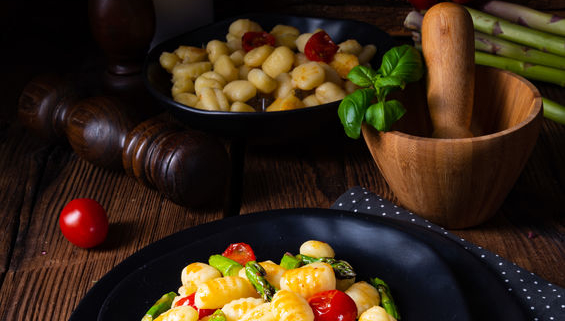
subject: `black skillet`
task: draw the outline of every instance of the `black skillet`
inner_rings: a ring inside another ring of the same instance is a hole
[[[293,16],[276,14],[247,14],[208,25],[165,41],[152,48],[146,59],[144,67],[144,81],[151,94],[176,117],[192,128],[230,138],[244,138],[246,142],[274,140],[278,142],[284,141],[288,138],[294,138],[317,134],[325,130],[341,130],[337,110],[339,102],[335,102],[308,108],[287,111],[254,113],[207,111],[189,107],[174,101],[171,96],[170,92],[172,85],[169,74],[159,65],[159,57],[163,51],[171,52],[180,45],[191,45],[201,47],[213,39],[224,40],[230,24],[238,18],[247,18],[257,22],[267,31],[278,24],[284,24],[296,27],[302,32],[311,32],[318,28],[324,28],[336,43],[349,39],[355,39],[363,45],[372,44],[376,45],[378,52],[370,63],[374,67],[378,67],[384,53],[393,46],[393,39],[387,34],[373,25],[357,21]]]

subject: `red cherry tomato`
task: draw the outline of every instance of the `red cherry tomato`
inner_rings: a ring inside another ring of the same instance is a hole
[[[256,259],[255,255],[252,249],[248,244],[244,243],[234,243],[229,245],[227,249],[222,253],[223,256],[231,259],[241,264],[241,265],[245,265],[249,261],[255,261]]]
[[[175,303],[175,307],[182,306],[189,306],[197,310],[199,315],[199,319],[200,319],[206,316],[210,315],[215,312],[215,309],[200,309],[195,306],[195,294],[197,293],[193,293],[180,299]]]
[[[71,201],[62,210],[59,220],[59,225],[63,235],[69,241],[77,246],[84,248],[91,248],[102,243],[106,237],[108,230],[108,219],[105,210],[99,203],[94,200],[86,198],[79,198]]]
[[[415,9],[420,10],[426,10],[430,8],[434,5],[438,3],[438,0],[408,0],[414,7]]]
[[[305,45],[304,49],[304,53],[309,60],[314,61],[322,61],[328,63],[332,61],[335,54],[339,48],[333,41],[329,35],[324,31],[319,31],[311,36]]]
[[[267,32],[250,32],[245,33],[242,37],[242,47],[246,52],[250,51],[255,48],[260,47],[264,45],[268,45],[275,46],[275,37]]]
[[[342,291],[336,290],[330,290],[317,293],[310,298],[309,298],[308,302],[314,313],[315,321],[355,321],[357,316],[357,309],[355,303],[351,297]]]

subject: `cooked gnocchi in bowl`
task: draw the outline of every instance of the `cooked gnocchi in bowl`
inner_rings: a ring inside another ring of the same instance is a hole
[[[337,44],[325,30],[319,28],[308,32],[302,32],[292,25],[278,24],[266,32],[260,24],[250,19],[241,18],[232,22],[229,26],[224,39],[212,39],[202,46],[180,45],[171,52],[163,51],[159,57],[159,63],[171,76],[171,95],[174,101],[195,108],[212,111],[255,112],[260,111],[282,111],[315,106],[340,100],[356,89],[356,85],[347,79],[347,75],[352,68],[358,65],[368,65],[377,52],[377,47],[373,44],[362,45],[356,39],[348,39]]]
[[[337,259],[331,245],[317,240],[308,240],[301,245],[298,254],[281,253],[280,264],[269,260],[258,261],[251,246],[245,243],[231,243],[223,253],[211,255],[208,262],[192,262],[183,268],[180,277],[181,284],[177,292],[169,292],[156,301],[143,317],[141,321],[195,321],[199,320],[214,321],[328,321],[332,320],[351,321],[396,321],[399,315],[389,288],[383,281],[376,277],[368,280],[359,280],[353,268],[348,262]]]
[[[143,79],[150,93],[179,120],[194,128],[222,135],[270,139],[275,138],[302,137],[339,128],[340,123],[336,113],[340,99],[355,87],[344,76],[353,65],[365,62],[377,68],[384,53],[393,46],[393,40],[389,35],[372,25],[358,21],[294,16],[275,14],[249,14],[220,21],[165,41],[151,49],[146,58]],[[320,45],[328,42],[329,37],[331,46]]]

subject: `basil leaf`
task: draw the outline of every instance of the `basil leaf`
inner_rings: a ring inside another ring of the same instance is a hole
[[[358,139],[360,136],[361,128],[361,124],[365,115],[366,109],[375,95],[375,90],[370,88],[362,88],[364,89],[359,89],[345,97],[341,102],[338,109],[338,115],[344,128],[346,134],[351,138]]]
[[[377,76],[377,72],[371,68],[359,65],[358,65],[351,69],[347,76],[347,78],[357,85],[361,87],[370,87],[373,83]]]
[[[406,45],[394,47],[384,54],[381,65],[378,72],[384,76],[391,76],[398,77],[407,83],[417,81],[423,76],[424,68],[422,58],[418,50],[412,46]]]
[[[383,77],[379,77],[374,81],[375,87],[381,88],[384,87],[399,87],[403,89],[404,89],[406,83],[402,80],[402,78],[395,76],[387,76]]]
[[[392,124],[402,117],[406,111],[402,105],[398,100],[389,100],[391,101],[382,102],[382,101],[372,105],[367,109],[365,116],[366,122],[370,124],[375,128],[380,131],[389,131],[392,126]]]

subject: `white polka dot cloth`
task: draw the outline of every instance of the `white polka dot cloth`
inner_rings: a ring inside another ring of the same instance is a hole
[[[537,321],[554,320],[565,321],[565,289],[550,283],[538,276],[497,255],[469,242],[422,218],[417,215],[399,207],[362,187],[353,187],[337,199],[331,208],[382,216],[410,222],[435,231],[456,242],[483,261],[497,273],[501,280],[528,312],[531,320]]]

